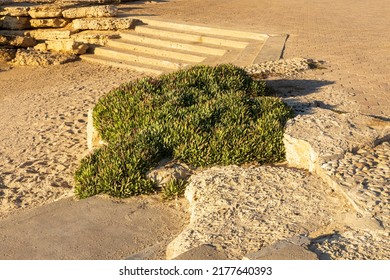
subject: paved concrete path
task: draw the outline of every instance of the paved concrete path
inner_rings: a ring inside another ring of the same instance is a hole
[[[306,57],[325,60],[332,65],[316,78],[335,82],[330,89],[343,92],[352,101],[358,103],[354,109],[366,114],[390,118],[390,1],[386,0],[243,0],[226,0],[222,1],[208,0],[177,0],[173,1],[155,1],[159,4],[138,4],[137,9],[130,11],[134,15],[155,16],[171,20],[214,25],[263,33],[290,33],[285,52],[285,58]]]

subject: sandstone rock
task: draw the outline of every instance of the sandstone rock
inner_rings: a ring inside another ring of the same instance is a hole
[[[31,20],[27,17],[18,17],[4,16],[2,20],[2,29],[21,30],[30,28],[30,24],[29,20]]]
[[[89,151],[93,151],[93,150],[102,146],[106,144],[101,138],[98,132],[95,128],[93,124],[93,109],[89,109],[88,111],[87,130],[87,144]]]
[[[160,187],[162,187],[172,180],[176,179],[183,180],[187,180],[193,173],[190,167],[183,163],[175,161],[167,161],[167,160],[159,163],[158,167],[148,172],[147,177]]]
[[[8,62],[14,59],[16,54],[16,50],[14,49],[12,49],[0,47],[0,62]]]
[[[44,66],[64,64],[64,63],[71,62],[77,60],[77,56],[73,55],[63,54],[58,54],[47,52],[43,52],[32,50],[18,49],[16,53],[16,57],[12,62],[17,65],[30,66]]]
[[[66,26],[66,25],[70,23],[70,20],[59,18],[52,18],[50,19],[31,19],[30,22],[31,26],[37,28],[61,28]]]
[[[40,43],[34,46],[34,50],[42,52],[46,52],[47,50],[47,48],[46,43]]]
[[[98,45],[102,46],[106,44],[109,39],[113,39],[118,38],[120,37],[118,33],[115,31],[102,31],[86,30],[88,31],[83,31],[74,34],[70,37],[76,41],[91,45]]]
[[[284,137],[284,142],[286,149],[286,159],[291,166],[315,171],[323,162],[342,156],[345,152],[349,152],[365,146],[371,147],[378,140],[390,134],[390,123],[378,120],[367,116],[349,113],[340,113],[320,108],[313,108],[311,113],[306,115],[300,115],[288,121],[286,127]]]
[[[82,19],[75,19],[72,23],[73,29],[78,30],[109,30],[128,29],[132,28],[135,22],[135,20],[130,18],[84,18]]]
[[[118,13],[118,8],[112,5],[106,5],[104,6],[99,6],[81,7],[69,9],[63,11],[62,14],[64,18],[74,19],[81,18],[92,18],[111,17],[115,17]]]
[[[185,252],[206,243],[222,249],[229,259],[241,259],[250,252],[255,252],[263,247],[288,238],[300,235],[305,232],[311,232],[332,221],[342,208],[348,211],[345,207],[346,200],[337,193],[333,193],[329,188],[320,178],[298,170],[267,166],[251,167],[225,166],[227,167],[214,167],[192,175],[186,189],[185,196],[190,204],[190,220],[188,225],[177,238],[170,243],[167,249],[167,258],[172,259]]]
[[[30,8],[29,6],[9,6],[11,7],[6,7],[0,8],[0,15],[6,15],[16,17],[27,17],[29,16],[28,12]]]
[[[69,30],[63,29],[38,29],[34,30],[31,30],[29,33],[30,36],[38,40],[46,40],[65,39],[69,39],[71,35],[73,32]]]
[[[46,49],[52,51],[65,53],[76,54],[85,54],[88,48],[88,45],[78,42],[77,42],[72,39],[62,39],[60,40],[46,41]]]
[[[28,47],[32,47],[36,45],[36,41],[35,39],[28,36],[20,36],[8,35],[6,36],[0,35],[0,45],[4,44],[17,47],[22,47],[26,48]],[[5,38],[5,43],[4,40],[4,39],[1,38]]]
[[[28,12],[31,17],[35,19],[36,18],[44,18],[42,19],[49,18],[58,18],[62,16],[62,10],[60,7],[51,5],[43,5],[41,6],[31,7],[29,11]]]

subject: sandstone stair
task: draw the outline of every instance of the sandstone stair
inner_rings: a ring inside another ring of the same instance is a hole
[[[266,60],[280,59],[286,38],[284,35],[270,35],[264,34],[191,25],[141,18],[133,30],[120,31],[120,38],[108,40],[107,44],[103,47],[96,47],[91,54],[81,55],[83,60],[136,71],[157,75],[177,70],[196,64],[204,64],[213,65],[225,63],[231,63],[241,66],[262,62]],[[271,46],[266,42],[272,42]],[[266,51],[263,56],[262,50]]]

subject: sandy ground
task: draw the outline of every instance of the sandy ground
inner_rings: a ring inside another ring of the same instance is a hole
[[[86,139],[86,132],[87,110],[93,106],[101,95],[122,83],[138,77],[136,73],[114,70],[108,68],[77,62],[69,64],[44,68],[16,67],[8,71],[0,71],[0,82],[1,86],[0,97],[0,125],[2,132],[0,136],[0,193],[2,197],[0,201],[0,217],[4,217],[19,209],[28,208],[73,195],[72,187],[73,174],[79,159],[87,152]]]

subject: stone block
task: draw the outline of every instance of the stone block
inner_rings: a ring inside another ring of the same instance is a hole
[[[2,19],[2,28],[4,29],[17,30],[21,30],[30,28],[30,19],[27,17],[18,17],[4,16]]]
[[[73,29],[78,30],[112,30],[129,29],[133,28],[134,24],[135,24],[135,20],[130,18],[84,18],[82,19],[77,19],[73,20],[72,25]]]
[[[77,60],[77,56],[69,54],[60,54],[48,52],[44,52],[33,50],[18,49],[16,53],[16,57],[12,62],[17,65],[30,66],[39,66],[58,65]]]
[[[49,18],[57,18],[62,17],[62,9],[60,7],[51,5],[41,5],[43,6],[31,7],[28,12],[31,17],[35,19],[36,18],[44,18],[42,19]]]
[[[113,39],[118,38],[120,37],[117,31],[103,31],[87,30],[85,31],[79,32],[72,35],[71,38],[75,40],[76,41],[92,45],[100,45],[102,46],[106,44],[109,39]]]
[[[8,35],[0,35],[0,45],[8,45],[18,47],[22,47],[26,48],[28,47],[32,47],[36,45],[36,40],[33,38],[28,36]]]
[[[16,17],[27,17],[29,16],[28,12],[30,8],[29,6],[9,6],[11,7],[6,7],[0,8],[0,14],[1,16],[6,15]]]
[[[14,59],[16,54],[16,51],[17,50],[8,48],[0,47],[0,62],[8,62]]]
[[[64,27],[71,22],[70,21],[70,20],[59,18],[52,18],[50,19],[31,19],[30,22],[31,26],[35,28],[60,28]]]
[[[92,18],[111,17],[115,17],[118,13],[118,8],[112,5],[106,5],[104,6],[97,6],[83,7],[73,8],[65,10],[61,13],[64,18],[74,19],[81,18]]]
[[[77,42],[72,39],[61,39],[63,40],[46,41],[46,49],[52,51],[65,53],[76,54],[85,54],[88,48],[88,45],[78,42]]]
[[[37,30],[32,30],[29,32],[30,36],[36,39],[37,40],[46,40],[65,39],[69,39],[73,32],[69,30],[61,29],[35,29]]]

